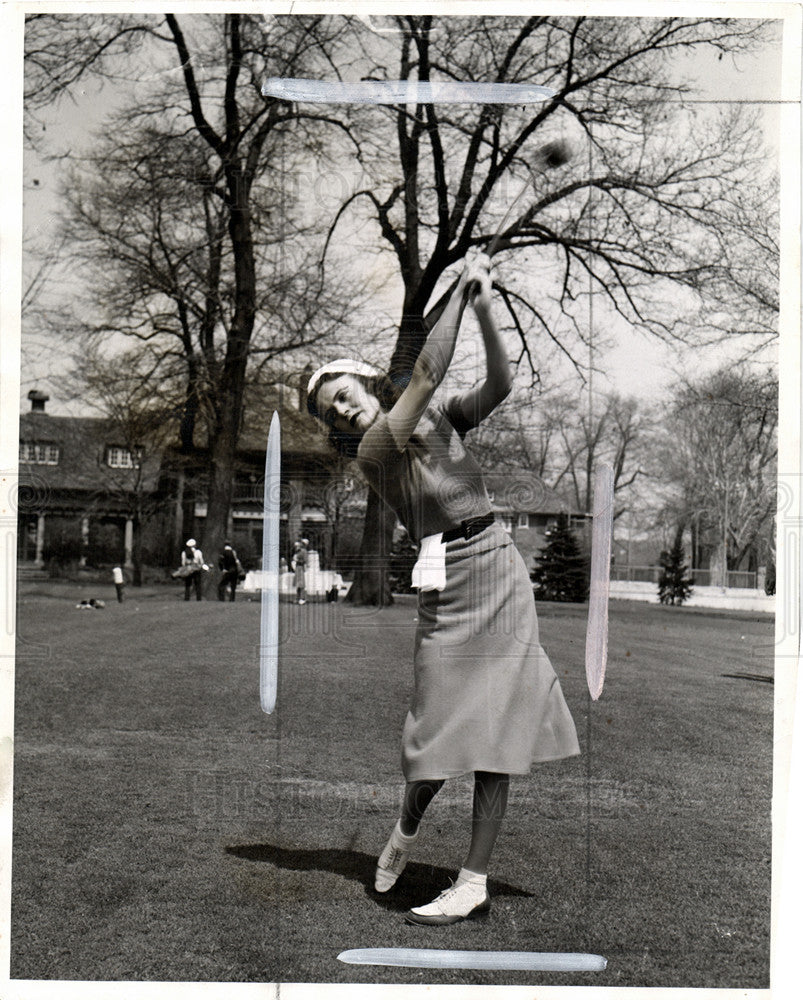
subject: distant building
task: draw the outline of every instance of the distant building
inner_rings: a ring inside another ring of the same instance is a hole
[[[591,514],[579,510],[562,498],[536,475],[525,468],[493,473],[485,473],[484,477],[496,519],[509,533],[524,559],[528,569],[532,569],[535,558],[546,545],[546,531],[555,524],[560,515],[566,515],[581,544],[591,523]]]
[[[100,418],[53,416],[44,411],[48,396],[33,389],[28,395],[32,405],[30,413],[20,415],[19,442],[18,528],[18,563],[39,568],[52,558],[85,564],[91,552],[102,561],[121,562],[131,566],[134,541],[134,524],[142,499],[158,497],[159,457],[147,454],[144,448],[127,445],[112,421]]]
[[[47,394],[30,391],[31,411],[20,415],[18,513],[18,562],[22,570],[40,568],[50,563],[86,565],[133,564],[135,545],[141,546],[142,562],[155,566],[173,565],[187,536],[203,539],[208,451],[202,446],[187,454],[174,447],[155,447],[147,442],[127,443],[114,421],[102,418],[57,416],[46,413]],[[300,405],[297,390],[280,389],[264,397],[243,430],[236,460],[232,510],[227,531],[241,556],[255,564],[261,553],[265,447],[270,419],[275,408],[280,411],[282,436],[281,542],[283,554],[300,534],[323,546],[330,531],[325,515],[315,500],[331,478],[335,457]],[[141,525],[139,537],[135,537],[137,522]]]
[[[35,390],[28,394],[32,411],[20,415],[18,562],[22,570],[54,565],[105,566],[120,563],[131,568],[138,554],[140,564],[163,568],[175,565],[185,538],[204,539],[208,450],[202,446],[184,454],[176,447],[157,447],[146,441],[128,442],[114,421],[102,418],[54,416],[44,410],[49,397]],[[281,386],[250,401],[235,463],[232,507],[227,532],[247,569],[256,566],[261,555],[265,448],[271,416],[277,409],[281,418],[282,467],[280,551],[287,558],[295,540],[303,535],[320,554],[322,567],[349,568],[360,545],[366,492],[348,466],[343,467],[307,414],[302,388]],[[584,512],[575,510],[526,469],[485,475],[496,519],[508,530],[530,569],[549,528],[563,512],[579,530],[591,518]]]

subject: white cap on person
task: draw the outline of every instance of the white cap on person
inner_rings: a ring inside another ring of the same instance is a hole
[[[381,374],[380,370],[369,364],[352,359],[342,358],[328,363],[317,370],[310,378],[307,387],[307,395],[311,396],[320,378],[328,374],[355,374],[371,378]]]

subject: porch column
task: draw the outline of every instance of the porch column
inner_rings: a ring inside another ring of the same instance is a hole
[[[124,544],[124,549],[125,553],[124,558],[125,568],[133,568],[133,561],[132,557],[133,549],[133,519],[127,518],[125,523]]]
[[[89,545],[89,518],[85,515],[81,520],[82,553],[79,562],[79,567],[86,567],[87,553]]]
[[[287,530],[287,540],[288,548],[292,551],[293,544],[300,537],[302,528],[302,512],[304,496],[304,481],[300,479],[290,479],[289,484],[290,503],[288,511]],[[289,553],[281,553],[289,558]]]
[[[45,514],[39,513],[37,517],[36,540],[35,561],[38,566],[43,566],[43,553],[45,534]]]

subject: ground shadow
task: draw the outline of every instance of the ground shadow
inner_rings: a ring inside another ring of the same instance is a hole
[[[302,849],[284,848],[270,844],[231,845],[225,848],[228,854],[251,861],[268,863],[287,870],[318,871],[337,874],[361,884],[368,895],[387,910],[402,911],[422,903],[450,885],[455,873],[453,869],[413,862],[409,863],[394,889],[388,894],[377,893],[374,888],[375,856],[358,851],[343,849]],[[530,897],[535,894],[506,883],[488,879],[488,890],[492,897],[505,896]]]

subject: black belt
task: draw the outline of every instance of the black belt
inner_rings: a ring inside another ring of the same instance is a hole
[[[490,511],[489,513],[476,517],[463,520],[460,527],[453,528],[443,532],[440,540],[444,543],[461,538],[469,539],[483,531],[494,522],[494,514]]]

